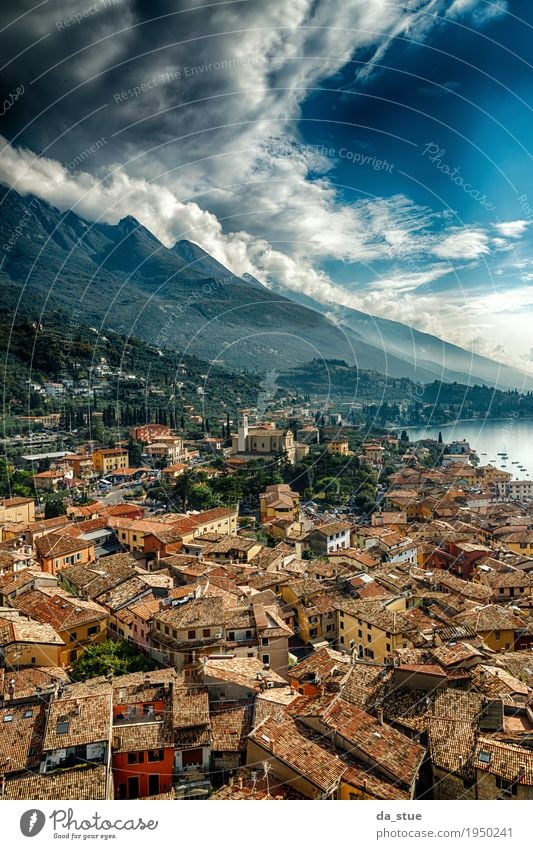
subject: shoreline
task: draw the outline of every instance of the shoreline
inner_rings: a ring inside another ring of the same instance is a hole
[[[385,428],[388,430],[407,430],[405,431],[413,430],[434,429],[438,428],[451,427],[461,424],[469,424],[474,425],[479,424],[483,425],[489,422],[507,422],[512,421],[513,423],[524,422],[533,422],[533,416],[527,416],[515,418],[511,416],[500,417],[473,418],[461,419],[457,419],[451,422],[435,423],[424,425],[408,425]]]

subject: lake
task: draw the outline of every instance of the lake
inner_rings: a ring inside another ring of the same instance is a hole
[[[515,419],[511,418],[501,420],[456,421],[456,423],[434,427],[406,428],[411,441],[427,438],[437,439],[440,431],[445,442],[466,439],[479,456],[480,466],[490,463],[513,474],[513,479],[533,479],[533,419]],[[501,458],[498,453],[508,453],[508,459]],[[526,469],[520,470],[518,463]]]

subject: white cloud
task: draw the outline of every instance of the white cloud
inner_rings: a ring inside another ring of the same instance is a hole
[[[495,229],[505,237],[508,238],[518,238],[523,235],[529,226],[530,222],[526,220],[517,220],[502,222],[494,225]]]
[[[478,228],[466,228],[462,230],[455,229],[451,234],[447,236],[434,247],[433,252],[438,257],[449,259],[462,259],[466,260],[477,259],[490,253],[487,233],[483,230]]]

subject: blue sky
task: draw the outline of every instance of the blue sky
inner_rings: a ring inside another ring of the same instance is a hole
[[[2,78],[4,99],[22,86],[25,92],[5,111],[0,179],[23,192],[33,192],[64,209],[71,207],[86,217],[114,222],[130,213],[169,245],[181,237],[197,242],[238,274],[249,272],[267,284],[310,298],[333,318],[345,307],[393,318],[514,365],[529,368],[533,358],[530,330],[533,273],[531,160],[530,55],[533,15],[529,4],[512,0],[278,0],[267,3],[245,0],[215,4],[129,1],[97,5],[89,15],[84,0],[57,0],[38,8],[30,1],[5,5],[0,46],[8,59]]]

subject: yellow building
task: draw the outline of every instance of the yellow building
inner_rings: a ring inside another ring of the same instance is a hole
[[[127,449],[117,448],[110,448],[106,449],[98,449],[93,452],[93,463],[95,470],[104,475],[112,471],[125,469],[129,467],[129,458]]]
[[[68,667],[82,654],[85,648],[92,644],[104,641],[107,637],[107,631],[109,614],[104,608],[94,602],[80,599],[57,587],[52,586],[28,590],[16,596],[11,603],[13,607],[38,621],[49,625],[57,632],[63,644],[60,648],[60,661],[57,665]]]
[[[27,666],[50,667],[59,667],[61,663],[61,653],[65,645],[63,640],[50,624],[37,621],[26,616],[17,611],[11,610],[4,613],[0,619],[0,653],[4,667],[10,669]]]
[[[7,523],[18,523],[20,522],[28,524],[35,522],[35,502],[33,498],[19,497],[4,499],[0,500],[0,524]]]
[[[411,646],[410,636],[414,630],[413,626],[402,614],[406,609],[406,599],[402,597],[387,601],[358,601],[350,599],[342,600],[337,599],[335,605],[337,612],[337,627],[339,648],[352,652],[357,658],[383,663],[397,649]]]
[[[341,456],[347,456],[351,453],[349,449],[349,444],[347,440],[334,440],[327,443],[326,448],[327,452],[334,455]]]
[[[488,648],[496,652],[514,651],[515,644],[521,633],[527,626],[525,621],[510,609],[494,604],[488,604],[463,613],[456,617],[456,621],[460,624],[469,626],[481,637]]]
[[[267,486],[266,491],[259,496],[260,506],[260,519],[262,523],[278,519],[285,519],[292,521],[298,518],[299,512],[300,497],[298,493],[291,490],[289,484],[275,484]]]

